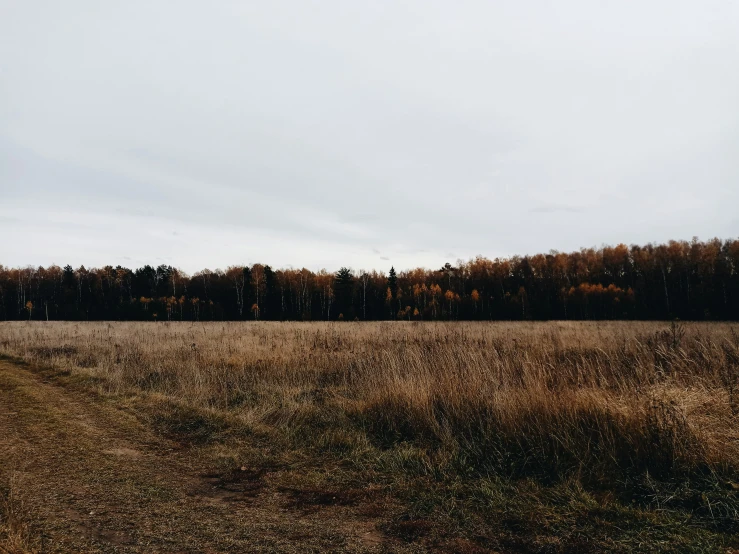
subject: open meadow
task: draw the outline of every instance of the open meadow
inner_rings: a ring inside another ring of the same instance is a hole
[[[198,475],[207,475],[233,511],[268,509],[271,514],[287,512],[316,525],[293,542],[261,542],[261,551],[356,551],[559,552],[644,551],[729,552],[739,544],[739,325],[725,323],[604,322],[490,323],[268,323],[0,322],[0,351],[8,368],[40,376],[41,383],[107,410],[114,428],[117,417],[130,419],[169,447],[157,450],[163,465],[171,454]],[[13,460],[0,458],[6,513],[0,539],[22,551],[45,551],[38,533],[65,533],[44,529],[43,508],[17,480],[32,472],[18,431]],[[148,551],[139,524],[116,543],[118,551]],[[343,521],[353,519],[368,539],[352,543]],[[97,531],[88,543],[106,552],[106,534]],[[216,552],[226,547],[205,536],[198,538]],[[131,456],[126,467],[132,472],[144,457]],[[148,504],[143,501],[133,518],[145,518]],[[18,415],[0,422],[19,429]],[[197,520],[207,527],[205,511]]]

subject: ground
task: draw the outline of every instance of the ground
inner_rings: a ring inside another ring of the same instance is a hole
[[[689,552],[738,553],[739,547],[739,333],[733,324],[685,324],[657,322],[438,323],[259,323],[7,322],[0,324],[0,554],[50,552],[483,552],[552,554]]]
[[[345,551],[360,552],[415,551],[413,546],[392,540],[381,533],[383,500],[369,490],[329,491],[289,486],[291,469],[280,469],[274,479],[270,468],[236,467],[225,471],[210,466],[200,451],[160,437],[124,407],[60,384],[57,380],[28,365],[0,359],[0,468],[6,491],[6,509],[18,519],[13,537],[5,537],[5,549],[13,553],[13,541],[22,549],[49,552],[306,552]]]

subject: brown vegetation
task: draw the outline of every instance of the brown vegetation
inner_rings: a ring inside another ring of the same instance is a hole
[[[625,510],[628,505],[671,511],[680,519],[688,517],[699,530],[727,538],[739,530],[739,336],[732,324],[596,323],[310,323],[17,323],[0,325],[0,352],[65,370],[106,395],[144,395],[159,406],[146,417],[159,432],[190,445],[227,442],[232,434],[279,437],[281,444],[341,460],[359,470],[445,484],[446,495],[454,483],[475,483],[474,491],[463,494],[480,517],[512,483],[520,490],[578,490]],[[424,534],[431,507],[387,528],[398,536]],[[301,505],[321,503],[321,493],[302,490],[293,500]],[[525,534],[522,521],[505,523],[510,534]],[[331,494],[354,503],[356,493]],[[468,524],[475,519],[462,509]]]
[[[14,497],[12,485],[8,485],[0,489],[0,554],[29,554],[39,552],[35,545],[37,541],[31,536],[31,532],[28,528],[23,515],[18,513],[21,509],[18,502]]]

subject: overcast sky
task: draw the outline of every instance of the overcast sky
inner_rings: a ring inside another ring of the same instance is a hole
[[[66,1],[0,0],[0,263],[13,266],[63,264],[78,266],[171,264],[189,271],[255,262],[315,269],[436,267],[459,258],[504,256],[611,244],[739,236],[739,1],[631,2],[356,1]]]

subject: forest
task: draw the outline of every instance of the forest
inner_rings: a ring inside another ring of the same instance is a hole
[[[481,257],[432,270],[420,268],[396,272],[358,271],[343,267],[335,273],[302,269],[274,269],[265,264],[235,265],[223,270],[203,270],[191,275],[168,265],[130,269],[122,266],[95,268],[60,266],[13,268],[0,265],[0,320],[146,320],[150,321],[291,320],[317,321],[410,320],[574,320],[631,319],[736,320],[739,316],[739,239],[702,241],[695,238],[691,241],[673,241],[663,244],[605,246],[568,253],[555,252],[490,260]]]

